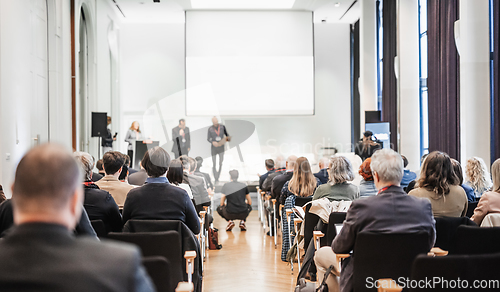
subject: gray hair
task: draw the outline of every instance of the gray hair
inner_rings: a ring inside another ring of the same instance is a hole
[[[332,156],[330,159],[328,171],[329,175],[329,181],[330,185],[334,185],[343,183],[347,181],[351,181],[354,180],[354,174],[352,165],[350,161],[344,156]]]
[[[372,155],[370,167],[371,167],[372,173],[377,173],[380,181],[386,182],[390,182],[400,184],[402,179],[404,170],[403,161],[401,157],[398,153],[391,149],[382,149],[377,151]]]
[[[88,153],[84,152],[75,152],[74,151],[73,156],[77,162],[77,163],[82,171],[84,176],[84,180],[90,181],[92,178],[92,171],[94,167],[94,160],[92,156]]]
[[[278,169],[287,167],[286,166],[286,161],[284,157],[280,155],[280,156],[277,157],[275,161],[275,167]]]

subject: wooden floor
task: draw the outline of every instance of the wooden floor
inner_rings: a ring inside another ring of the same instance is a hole
[[[295,283],[295,276],[291,274],[290,266],[280,260],[281,252],[281,242],[275,250],[273,238],[264,234],[263,228],[258,219],[258,211],[252,211],[246,223],[247,231],[243,232],[238,228],[239,221],[235,221],[236,225],[231,232],[225,232],[226,223],[216,212],[214,216],[214,227],[219,228],[219,243],[223,245],[222,250],[210,250],[206,259],[203,283],[203,292],[237,292],[250,291],[254,292],[289,291],[294,291]]]

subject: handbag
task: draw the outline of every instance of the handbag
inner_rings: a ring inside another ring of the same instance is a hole
[[[218,250],[222,248],[222,246],[223,245],[219,244],[218,235],[218,229],[214,228],[209,228],[208,233],[209,245],[209,249],[212,250]]]
[[[326,271],[323,280],[318,288],[317,289],[315,284],[311,282],[306,282],[304,278],[299,279],[299,284],[295,287],[295,292],[329,292],[328,287],[326,283],[326,281],[331,272],[334,268],[334,265],[331,265]]]

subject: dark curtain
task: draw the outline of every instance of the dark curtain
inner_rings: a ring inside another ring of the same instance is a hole
[[[453,0],[428,0],[428,78],[427,82],[428,88],[429,145],[429,151],[439,150],[447,153],[452,157],[458,160],[460,159],[460,91],[459,56],[455,46],[454,31],[454,23],[459,17],[459,1]]]
[[[390,123],[390,135],[391,148],[398,152],[398,121],[397,82],[394,67],[394,59],[397,53],[396,41],[397,39],[396,31],[397,19],[396,11],[397,5],[396,0],[384,0],[382,10],[383,24],[383,67],[382,100],[382,120]]]
[[[492,120],[492,137],[491,154],[492,162],[500,157],[500,70],[499,72],[500,66],[500,0],[493,0],[493,34],[494,38],[493,65],[493,89],[492,104],[493,108],[492,111],[493,115]]]
[[[361,136],[360,131],[360,100],[359,85],[360,69],[359,38],[359,19],[355,24],[351,25],[351,114],[351,127],[352,131],[351,135],[352,151],[354,151],[354,146]]]

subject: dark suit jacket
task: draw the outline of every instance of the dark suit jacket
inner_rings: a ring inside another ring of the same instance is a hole
[[[325,184],[326,183],[329,181],[329,177],[328,170],[326,167],[325,169],[321,169],[319,172],[314,174],[315,177],[319,179],[321,184]]]
[[[178,151],[177,139],[175,138],[179,138],[181,146],[181,151],[182,153],[180,155],[186,154],[187,156],[188,152],[187,149],[192,147],[191,146],[190,133],[189,127],[185,127],[184,131],[185,133],[185,140],[186,140],[183,144],[182,140],[182,136],[178,133],[180,132],[180,128],[181,127],[177,126],[172,129],[172,139],[174,143],[172,147],[172,152],[177,153],[175,154],[179,155]]]
[[[148,183],[143,186],[132,189],[128,194],[123,209],[123,222],[125,223],[130,219],[174,220],[180,220],[190,228],[193,233],[198,234],[200,231],[200,222],[193,204],[185,190],[172,185],[168,183]]]
[[[133,246],[120,243],[102,242],[85,238],[76,239],[65,227],[59,225],[42,223],[29,223],[15,227],[0,243],[0,286],[2,292],[17,291],[57,292],[68,291],[117,291],[154,291],[151,281],[141,264],[141,258],[139,250]]]
[[[423,231],[429,233],[429,251],[433,246],[436,238],[435,227],[435,223],[430,202],[427,200],[407,195],[401,187],[391,186],[386,190],[375,196],[360,199],[353,201],[350,208],[347,213],[346,219],[340,232],[335,238],[332,244],[333,251],[336,253],[350,253],[353,249],[358,232],[367,231],[385,233],[414,233],[419,231]],[[351,291],[352,285],[352,273],[353,269],[352,265],[353,261],[346,261],[346,264],[342,266],[342,272],[340,276],[340,285],[341,291]]]
[[[285,183],[291,179],[293,175],[293,171],[289,171],[275,177],[272,182],[271,191],[271,196],[279,201],[280,201],[281,193],[283,187]]]
[[[268,176],[276,171],[275,169],[267,171],[265,174],[264,174],[260,176],[259,181],[259,188],[262,190],[264,182]]]
[[[209,206],[211,201],[205,184],[204,178],[201,177],[197,175],[191,174],[185,174],[187,173],[183,174],[188,178],[189,185],[191,188],[194,200],[196,205],[204,205]]]
[[[210,175],[207,173],[201,172],[200,170],[196,170],[193,174],[204,178],[205,180],[206,186],[207,188],[211,188],[213,189],[214,187],[211,181]]]
[[[268,192],[271,192],[272,182],[275,177],[285,172],[285,169],[278,169],[274,172],[272,173],[267,176],[267,178],[265,178],[264,182],[263,182],[261,190]]]
[[[84,188],[84,206],[90,220],[102,220],[105,226],[107,232],[120,232],[122,228],[122,217],[119,210],[118,206],[111,195],[106,191],[100,190],[98,186],[94,184],[87,184]]]

